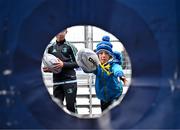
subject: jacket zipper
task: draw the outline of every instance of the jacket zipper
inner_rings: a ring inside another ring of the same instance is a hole
[[[107,91],[106,80],[104,80],[104,71],[102,70],[101,76],[103,80],[103,84],[104,90],[103,88],[104,92],[105,100],[107,100]]]

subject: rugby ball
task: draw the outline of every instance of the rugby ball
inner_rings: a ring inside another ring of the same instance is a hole
[[[99,61],[97,54],[92,50],[87,48],[84,48],[80,50],[77,52],[76,59],[76,61],[79,66],[79,68],[80,66],[85,73],[90,73],[96,70],[96,69],[100,62]]]
[[[42,60],[44,65],[44,66],[49,68],[53,73],[60,73],[61,71],[61,69],[54,69],[54,63],[58,63],[58,61],[59,63],[58,58],[51,54],[47,53],[45,54],[44,55]]]

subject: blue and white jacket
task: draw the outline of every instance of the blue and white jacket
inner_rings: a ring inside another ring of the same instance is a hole
[[[110,61],[104,65],[99,65],[94,73],[96,76],[95,88],[97,97],[105,102],[112,101],[120,96],[121,96],[123,89],[122,83],[118,78],[118,77],[122,77],[124,75],[123,73],[122,66],[118,64],[115,60],[112,60]]]

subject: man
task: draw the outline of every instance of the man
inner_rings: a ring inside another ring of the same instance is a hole
[[[78,66],[75,59],[75,56],[77,52],[77,48],[67,41],[66,42],[65,36],[67,33],[67,29],[64,30],[56,35],[56,41],[48,46],[46,52],[52,54],[58,58],[59,58],[59,62],[54,64],[54,68],[57,69],[62,69],[61,72],[57,73],[53,73],[53,83],[54,81],[53,90],[53,95],[61,101],[62,104],[63,102],[65,97],[66,101],[66,106],[69,111],[74,112],[75,112],[75,107],[77,90],[77,86],[76,73],[74,69],[74,68],[78,68]],[[46,67],[44,67],[43,70],[45,72],[50,72],[50,69]]]

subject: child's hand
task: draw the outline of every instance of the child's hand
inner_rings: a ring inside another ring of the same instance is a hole
[[[119,78],[123,81],[123,82],[125,86],[126,86],[128,82],[125,76],[123,76]]]

